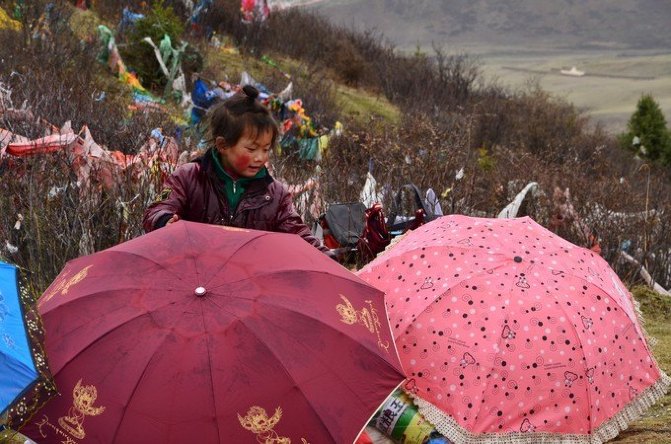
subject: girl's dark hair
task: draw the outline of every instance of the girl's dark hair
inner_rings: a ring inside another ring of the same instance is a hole
[[[279,131],[278,126],[269,109],[257,100],[259,92],[256,88],[250,85],[245,85],[242,90],[225,101],[214,106],[209,112],[209,133],[211,144],[218,137],[223,137],[227,146],[234,146],[246,132],[254,140],[259,134],[272,131],[271,147],[275,146]]]

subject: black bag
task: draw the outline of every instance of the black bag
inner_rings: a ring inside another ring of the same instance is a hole
[[[428,210],[425,206],[419,190],[416,185],[409,183],[402,186],[395,195],[387,221],[388,231],[393,235],[397,235],[416,228],[425,223],[435,219],[437,216]]]
[[[360,202],[352,202],[346,203],[331,204],[324,215],[319,218],[319,223],[324,231],[324,243],[329,249],[342,248],[356,248],[364,230],[365,213],[366,209],[365,205]]]

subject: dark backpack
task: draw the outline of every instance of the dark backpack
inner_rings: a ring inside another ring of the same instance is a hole
[[[356,248],[364,230],[364,225],[366,208],[364,204],[360,202],[353,202],[349,203],[344,203],[330,204],[325,214],[320,217],[319,223],[324,230],[324,243],[329,249],[342,248]]]

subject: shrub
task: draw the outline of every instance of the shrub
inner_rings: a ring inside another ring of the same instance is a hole
[[[667,234],[671,228],[671,183],[667,169],[635,159],[599,128],[592,129],[588,120],[571,105],[546,94],[535,85],[520,91],[510,91],[497,85],[484,85],[476,65],[466,57],[418,54],[402,55],[376,35],[343,30],[297,9],[274,15],[262,26],[249,27],[240,23],[237,0],[217,0],[207,21],[218,33],[228,33],[247,53],[289,55],[300,61],[291,71],[296,97],[301,97],[308,115],[328,128],[341,117],[334,96],[333,71],[343,74],[349,56],[364,65],[351,73],[350,81],[388,97],[400,108],[403,117],[397,126],[373,117],[344,122],[346,135],[332,138],[319,170],[311,163],[286,154],[272,160],[277,175],[291,184],[301,184],[314,175],[320,175],[320,192],[308,191],[296,199],[310,224],[314,209],[324,209],[325,203],[357,200],[370,168],[384,194],[383,203],[389,209],[393,193],[404,183],[413,182],[424,191],[431,186],[439,197],[444,212],[494,217],[528,182],[537,182],[541,191],[526,200],[518,215],[528,215],[547,227],[557,210],[553,190],[569,191],[576,218],[598,236],[603,256],[626,280],[639,281],[638,269],[621,260],[624,247],[665,287],[670,287],[671,241]],[[67,157],[58,155],[24,160],[4,159],[0,171],[0,250],[6,239],[21,249],[9,258],[39,275],[37,285],[45,287],[67,259],[80,254],[87,245],[100,249],[140,234],[142,213],[151,198],[150,184],[136,182],[124,176],[113,190],[79,189],[74,185]],[[57,126],[70,119],[75,129],[87,123],[97,142],[132,153],[156,125],[169,130],[171,123],[163,114],[129,114],[129,98],[120,93],[118,83],[91,59],[95,50],[66,31],[54,34],[52,39],[34,40],[28,33],[0,34],[0,53],[4,73],[17,72],[0,80],[11,88],[15,105],[23,103]],[[44,125],[33,121],[19,121],[0,115],[0,126],[31,138],[44,134]],[[555,229],[572,243],[588,246],[584,230],[569,223]],[[276,91],[285,86],[287,80],[280,75],[260,80]],[[345,47],[349,53],[334,70],[334,50]],[[13,230],[19,212],[25,217],[22,230]],[[101,90],[109,93],[105,102],[92,100]],[[30,7],[23,20],[34,23]],[[107,0],[96,3],[112,7]]]
[[[657,161],[667,165],[671,165],[671,134],[667,128],[666,120],[660,107],[651,95],[643,95],[638,101],[636,110],[631,117],[627,125],[628,131],[619,136],[620,143],[622,147],[638,154],[654,162]]]
[[[333,59],[331,66],[341,78],[345,84],[356,87],[364,77],[367,66],[365,61],[351,42],[347,40],[343,40],[334,50]]]
[[[184,30],[183,21],[178,17],[170,6],[164,6],[162,2],[158,2],[148,12],[144,18],[137,21],[134,27],[129,30],[126,37],[126,44],[120,47],[121,56],[129,69],[136,72],[143,86],[162,93],[167,83],[167,80],[161,69],[152,47],[142,40],[149,36],[157,47],[166,35],[169,37],[173,48],[178,48],[181,44],[181,36]]]

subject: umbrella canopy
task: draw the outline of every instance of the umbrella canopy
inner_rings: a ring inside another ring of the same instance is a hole
[[[7,415],[9,425],[17,429],[45,402],[56,393],[46,361],[41,342],[43,330],[40,319],[33,308],[33,301],[20,282],[20,274],[16,266],[0,262],[0,417]]]
[[[548,442],[599,443],[611,438],[666,392],[671,381],[658,367],[652,355],[639,322],[633,298],[608,264],[593,252],[569,243],[526,217],[515,219],[487,219],[453,215],[442,217],[416,229],[360,271],[359,276],[386,292],[386,302],[401,361],[409,379],[404,388],[413,395],[423,414],[446,436],[456,442],[491,442],[524,443]]]
[[[70,261],[37,303],[48,332],[46,346],[48,358],[62,396],[50,402],[23,432],[40,443],[59,442],[66,438],[77,442],[160,443],[261,443],[353,442],[372,414],[403,379],[386,317],[383,295],[296,235],[236,229],[181,221],[101,252]]]

